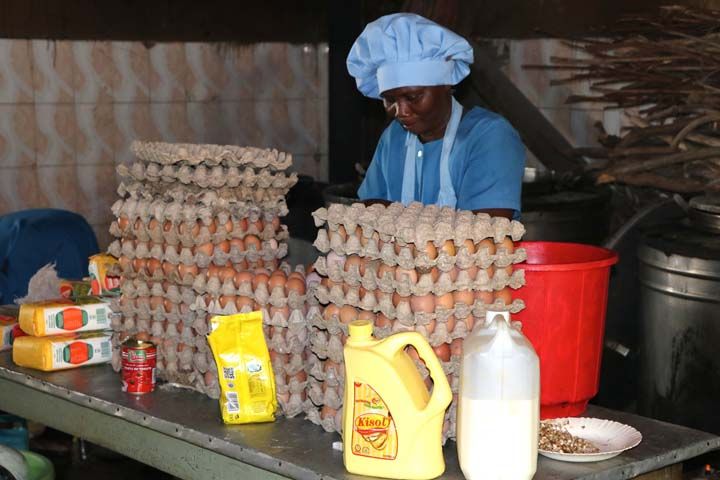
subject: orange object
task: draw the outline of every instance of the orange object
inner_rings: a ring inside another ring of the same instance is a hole
[[[92,347],[86,343],[81,341],[75,341],[64,347],[63,356],[65,361],[73,365],[77,365],[87,362],[92,356]]]
[[[56,314],[56,326],[65,330],[72,331],[76,330],[87,324],[87,313],[80,309],[70,307]]]

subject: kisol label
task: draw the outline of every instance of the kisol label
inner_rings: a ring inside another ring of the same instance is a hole
[[[398,439],[394,421],[386,404],[373,388],[366,384],[359,382],[354,382],[354,391],[352,449],[352,454],[360,456],[390,460],[394,460],[397,456],[398,444]]]

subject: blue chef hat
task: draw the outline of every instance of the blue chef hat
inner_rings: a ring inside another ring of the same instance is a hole
[[[382,92],[398,87],[419,86],[455,85],[469,74],[469,66],[473,61],[473,49],[464,38],[445,28],[419,15],[404,13],[398,13],[382,17],[373,22],[369,23],[353,45],[347,59],[348,72],[356,78],[357,86],[361,93],[368,97],[379,98]]]

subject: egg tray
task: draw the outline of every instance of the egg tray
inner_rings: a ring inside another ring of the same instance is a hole
[[[354,232],[369,240],[375,238],[384,242],[393,242],[403,246],[412,244],[419,247],[431,242],[437,248],[442,247],[449,239],[458,246],[468,239],[476,243],[491,238],[498,244],[508,237],[518,242],[526,230],[520,222],[500,217],[492,217],[484,213],[477,213],[432,205],[424,205],[415,201],[406,207],[400,203],[393,203],[386,207],[380,203],[366,206],[360,202],[352,205],[332,204],[327,208],[321,208],[312,213],[317,228],[327,225],[329,232],[341,231],[340,226],[348,236]]]
[[[270,290],[266,283],[258,283],[253,290],[253,280],[244,280],[238,283],[229,278],[223,282],[217,277],[212,277],[206,281],[204,275],[198,275],[190,285],[180,285],[158,281],[147,281],[139,278],[131,279],[121,283],[122,299],[134,299],[138,297],[162,297],[173,304],[195,304],[199,302],[198,298],[203,299],[197,308],[206,311],[214,311],[215,306],[221,296],[229,297],[233,296],[242,298],[240,305],[253,303],[262,307],[283,307],[288,306],[292,309],[301,309],[317,304],[313,291],[305,294],[292,289],[278,285]]]
[[[422,334],[433,347],[451,343],[456,340],[464,338],[471,330],[477,318],[485,318],[471,314],[463,317],[448,316],[442,319],[429,321],[421,323],[404,323],[398,320],[387,320],[381,325],[370,317],[362,314],[362,318],[371,320],[375,323],[374,334],[377,338],[382,339],[399,332],[415,331]],[[340,361],[342,357],[342,352],[338,350],[337,342],[330,343],[333,337],[338,337],[342,345],[348,333],[347,324],[341,322],[337,315],[327,315],[327,310],[321,314],[314,310],[310,310],[306,317],[311,328],[309,341],[313,351],[322,358],[330,358],[335,361]],[[494,311],[507,309],[507,306],[493,306]]]
[[[505,267],[526,260],[526,251],[521,248],[511,252],[505,247],[497,247],[491,243],[495,252],[491,254],[491,249],[482,246],[472,253],[463,244],[455,249],[456,253],[452,255],[445,250],[441,249],[432,258],[424,251],[417,251],[414,246],[407,245],[402,246],[398,243],[371,238],[363,244],[357,235],[348,235],[345,240],[339,234],[332,235],[328,238],[327,231],[320,229],[313,245],[322,253],[336,256],[329,259],[327,264],[342,263],[341,255],[354,255],[372,260],[379,260],[385,265],[407,269],[416,269],[429,270],[433,268],[437,268],[442,271],[449,271],[454,268],[467,269],[474,267],[487,268],[493,264],[499,267]]]
[[[236,166],[225,167],[221,165],[209,166],[202,164],[196,166],[186,165],[163,165],[152,162],[146,163],[139,160],[129,165],[122,164],[117,167],[117,171],[121,178],[131,181],[157,183],[164,187],[171,183],[180,183],[184,185],[194,185],[204,189],[210,188],[215,189],[223,187],[236,188],[241,186],[274,191],[284,191],[286,195],[290,188],[297,183],[298,177],[296,173],[272,172],[266,169],[257,172],[251,167],[240,168]]]
[[[360,300],[357,288],[348,289],[347,295],[339,285],[334,286],[328,294],[327,288],[321,285],[317,289],[316,293],[318,301],[322,304],[332,303],[338,307],[349,306],[365,311],[383,315],[391,320],[397,319],[401,323],[406,325],[425,324],[432,321],[441,321],[446,319],[451,315],[457,318],[465,318],[472,314],[481,319],[489,308],[508,310],[512,313],[520,312],[525,306],[521,299],[515,299],[508,306],[502,298],[497,298],[491,303],[484,302],[482,298],[474,298],[473,304],[469,304],[455,300],[454,307],[446,308],[436,306],[432,311],[414,311],[411,305],[412,297],[403,297],[395,306],[392,295],[381,293],[375,297],[382,296],[375,302],[366,301],[374,296],[366,291],[364,299]]]
[[[260,221],[250,224],[245,220],[230,219],[220,224],[222,228],[217,228],[218,222],[224,217],[213,217],[211,226],[202,224],[199,220],[175,223],[169,220],[162,222],[152,219],[145,223],[138,219],[132,222],[126,217],[112,221],[110,228],[110,232],[114,237],[148,242],[161,243],[172,245],[192,246],[207,243],[217,244],[234,239],[243,239],[251,234],[261,240],[286,240],[289,236],[286,225],[280,225],[276,228],[273,224]],[[262,228],[257,227],[262,224]]]
[[[198,144],[133,141],[130,149],[139,159],[164,165],[169,165],[185,163],[191,165],[201,165],[252,166],[258,168],[268,168],[274,170],[284,170],[292,166],[292,154],[280,152],[275,149],[268,149],[253,147],[244,147],[228,145]]]
[[[380,279],[378,263],[370,263],[364,266],[364,271],[362,276],[357,265],[353,265],[344,270],[339,263],[328,263],[325,257],[319,257],[313,266],[320,275],[326,275],[333,284],[358,288],[362,287],[369,292],[378,290],[384,293],[391,294],[396,292],[405,297],[412,295],[420,296],[429,295],[443,295],[459,290],[482,291],[497,291],[507,287],[518,289],[525,284],[524,270],[514,270],[510,267],[498,268],[494,267],[456,270],[449,272],[419,273],[415,270],[410,271],[396,270],[386,270]]]
[[[255,261],[260,259],[269,261],[286,257],[288,247],[286,243],[281,243],[274,239],[259,241],[261,247],[258,251],[254,245],[241,250],[238,244],[227,240],[217,245],[209,242],[192,247],[149,242],[128,239],[114,240],[108,248],[108,252],[117,258],[124,257],[129,260],[140,259],[155,259],[161,262],[165,261],[173,265],[183,264],[187,266],[193,265],[199,268],[206,268],[213,264],[217,266],[224,266],[228,263],[238,264],[244,260]]]
[[[127,225],[120,231],[125,232],[130,228],[135,228],[135,224],[139,221],[138,228],[145,226],[146,231],[150,223],[154,219],[163,224],[168,221],[175,225],[188,224],[190,233],[199,220],[202,226],[209,226],[217,219],[216,226],[224,226],[228,220],[233,220],[233,230],[229,233],[244,234],[246,229],[239,227],[238,219],[246,219],[249,226],[260,221],[264,223],[276,224],[275,232],[279,229],[279,216],[283,215],[271,209],[263,209],[258,206],[241,202],[230,203],[224,201],[209,205],[197,203],[184,203],[172,200],[168,201],[159,198],[149,199],[126,198],[117,200],[110,209],[115,217],[122,220],[127,219]]]

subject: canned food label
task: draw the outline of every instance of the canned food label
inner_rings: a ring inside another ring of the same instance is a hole
[[[122,390],[129,393],[138,394],[150,393],[154,390],[156,379],[156,371],[157,351],[155,346],[148,345],[144,347],[122,346],[121,350],[122,366]]]
[[[393,418],[386,404],[371,386],[360,382],[354,382],[352,448],[352,455],[389,460],[395,459],[398,451],[398,437]]]

